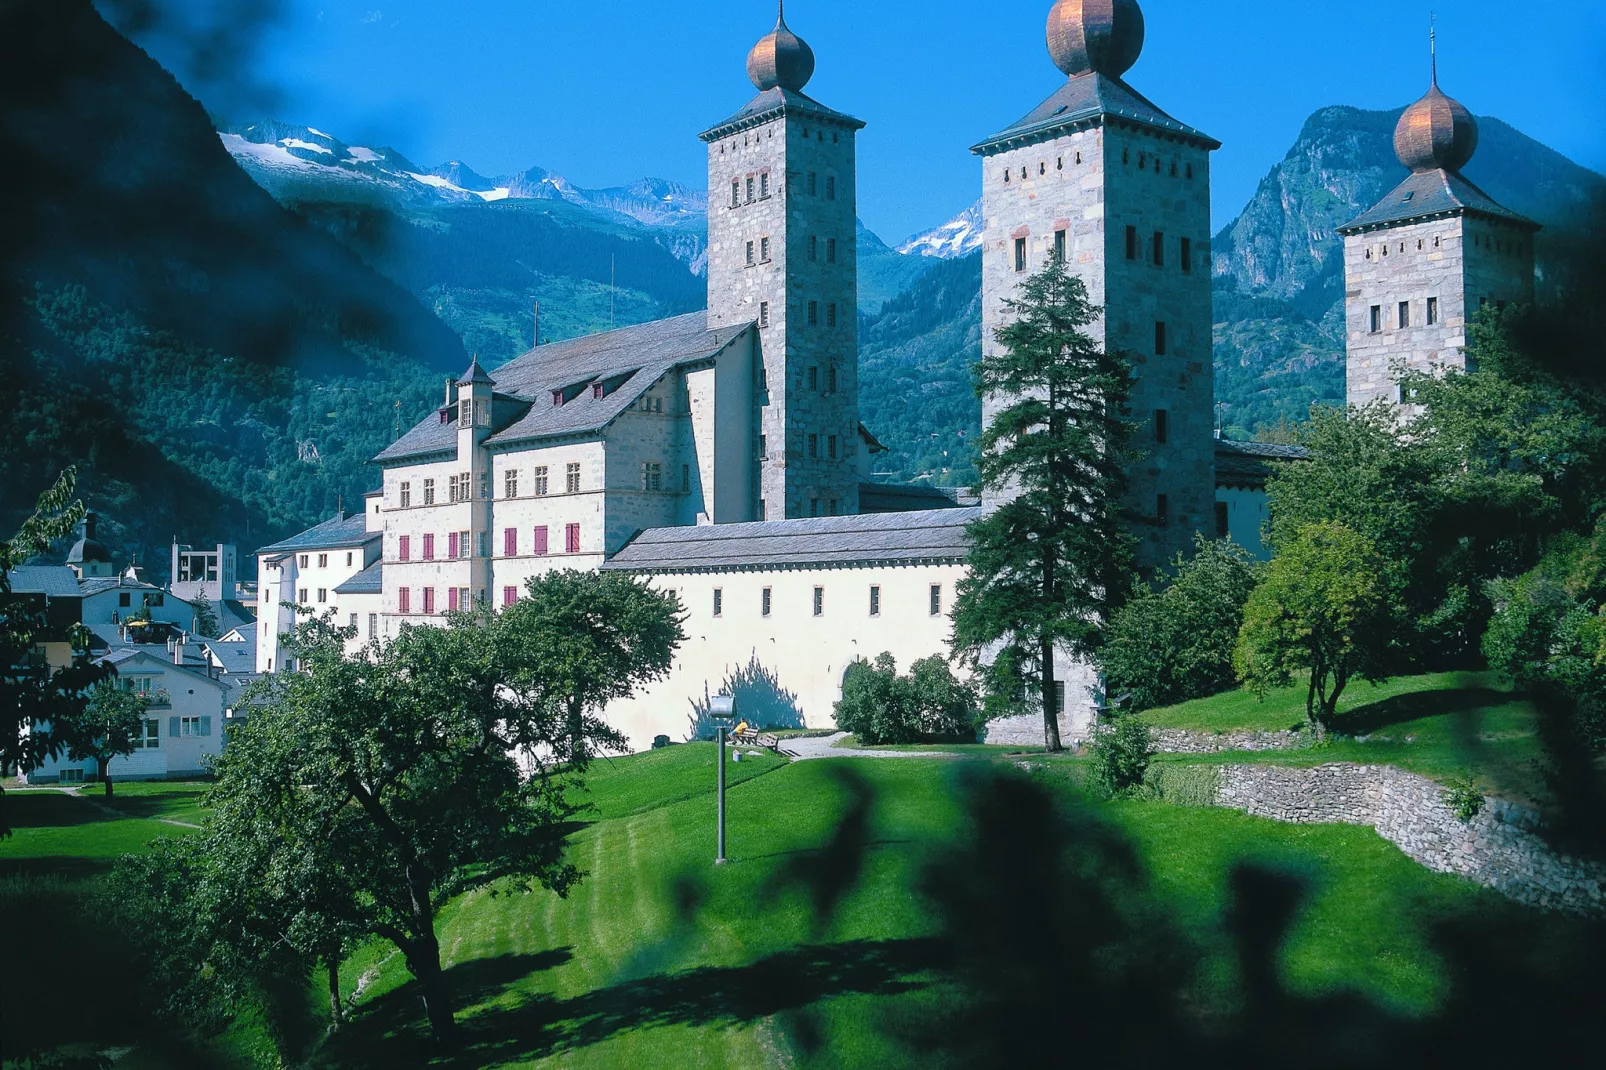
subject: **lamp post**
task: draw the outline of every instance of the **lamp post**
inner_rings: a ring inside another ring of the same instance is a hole
[[[711,698],[710,713],[716,722],[717,766],[717,850],[715,864],[719,865],[727,863],[726,850],[726,741],[727,725],[734,716],[734,697],[726,695]]]

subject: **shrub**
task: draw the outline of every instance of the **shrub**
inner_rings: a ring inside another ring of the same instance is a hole
[[[1235,682],[1232,659],[1245,605],[1254,583],[1254,569],[1247,552],[1229,540],[1210,540],[1198,534],[1192,559],[1175,558],[1176,577],[1160,591],[1139,582],[1127,603],[1113,614],[1098,658],[1111,695],[1131,694],[1129,709],[1140,710],[1213,694],[1229,689]]]
[[[834,707],[838,728],[855,734],[866,745],[944,741],[974,742],[981,722],[979,699],[973,685],[958,680],[941,657],[930,657],[913,663],[910,676],[899,676],[891,653],[883,653],[872,663],[858,662],[848,669],[843,686],[843,696]]]
[[[1473,779],[1470,772],[1460,777],[1451,778],[1441,793],[1441,798],[1446,805],[1451,808],[1463,823],[1469,822],[1479,814],[1485,805],[1485,796]]]
[[[1091,786],[1108,797],[1123,795],[1142,784],[1154,752],[1149,726],[1133,715],[1119,716],[1113,724],[1096,730],[1089,744],[1089,781]]]

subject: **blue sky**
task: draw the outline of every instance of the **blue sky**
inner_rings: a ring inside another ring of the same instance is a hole
[[[707,169],[697,132],[740,107],[754,92],[744,73],[745,52],[774,22],[773,0],[656,0],[278,0],[282,17],[251,40],[258,51],[234,64],[268,91],[253,98],[187,70],[182,56],[155,38],[144,42],[210,106],[242,120],[263,112],[328,131],[352,144],[390,144],[424,166],[455,158],[490,176],[541,165],[585,186],[615,185],[648,174],[702,186]],[[1338,103],[1382,109],[1407,104],[1426,89],[1428,10],[1438,13],[1441,86],[1480,115],[1497,115],[1588,167],[1606,171],[1606,127],[1598,117],[1606,95],[1606,4],[1599,0],[1546,0],[1524,4],[1515,18],[1509,0],[1349,0],[1325,3],[1249,0],[1142,0],[1149,31],[1143,55],[1127,79],[1163,109],[1224,141],[1213,168],[1215,226],[1229,222],[1317,107]],[[1023,115],[1061,82],[1042,41],[1047,0],[791,0],[787,22],[815,48],[819,67],[808,93],[869,122],[860,142],[860,215],[889,242],[939,223],[976,199],[981,172],[967,145]]]

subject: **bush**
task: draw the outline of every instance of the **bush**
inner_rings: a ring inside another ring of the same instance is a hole
[[[858,662],[849,668],[843,682],[843,698],[836,703],[835,714],[838,728],[853,733],[865,745],[926,742],[975,742],[981,722],[979,698],[973,685],[959,681],[942,658],[933,656],[913,663],[909,676],[899,676],[891,653],[883,653],[872,663]]]
[[[1133,715],[1119,716],[1113,724],[1097,729],[1089,744],[1089,784],[1096,790],[1108,797],[1123,795],[1142,784],[1154,752],[1149,726]]]
[[[1131,694],[1129,709],[1141,710],[1214,694],[1231,688],[1235,682],[1232,657],[1247,600],[1254,583],[1254,569],[1247,552],[1229,540],[1209,540],[1197,535],[1195,554],[1191,560],[1175,559],[1176,578],[1160,591],[1139,582],[1128,602],[1112,616],[1099,658],[1110,695]]]
[[[1472,778],[1472,774],[1468,773],[1460,777],[1451,778],[1441,793],[1441,800],[1455,812],[1457,817],[1464,823],[1469,822],[1481,812],[1485,804],[1485,795]]]

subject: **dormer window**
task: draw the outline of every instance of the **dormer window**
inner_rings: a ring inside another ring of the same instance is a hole
[[[1414,196],[1414,191],[1409,191],[1405,193],[1402,199],[1402,202],[1407,202],[1412,200]]]
[[[594,399],[601,399],[605,397],[605,384],[601,382],[592,384],[592,394]]]
[[[561,407],[564,403],[564,393],[561,389],[551,391],[552,403],[554,407]]]
[[[459,413],[458,418],[459,426],[467,427],[472,425],[473,409],[472,400],[465,398],[459,401],[458,409]]]

